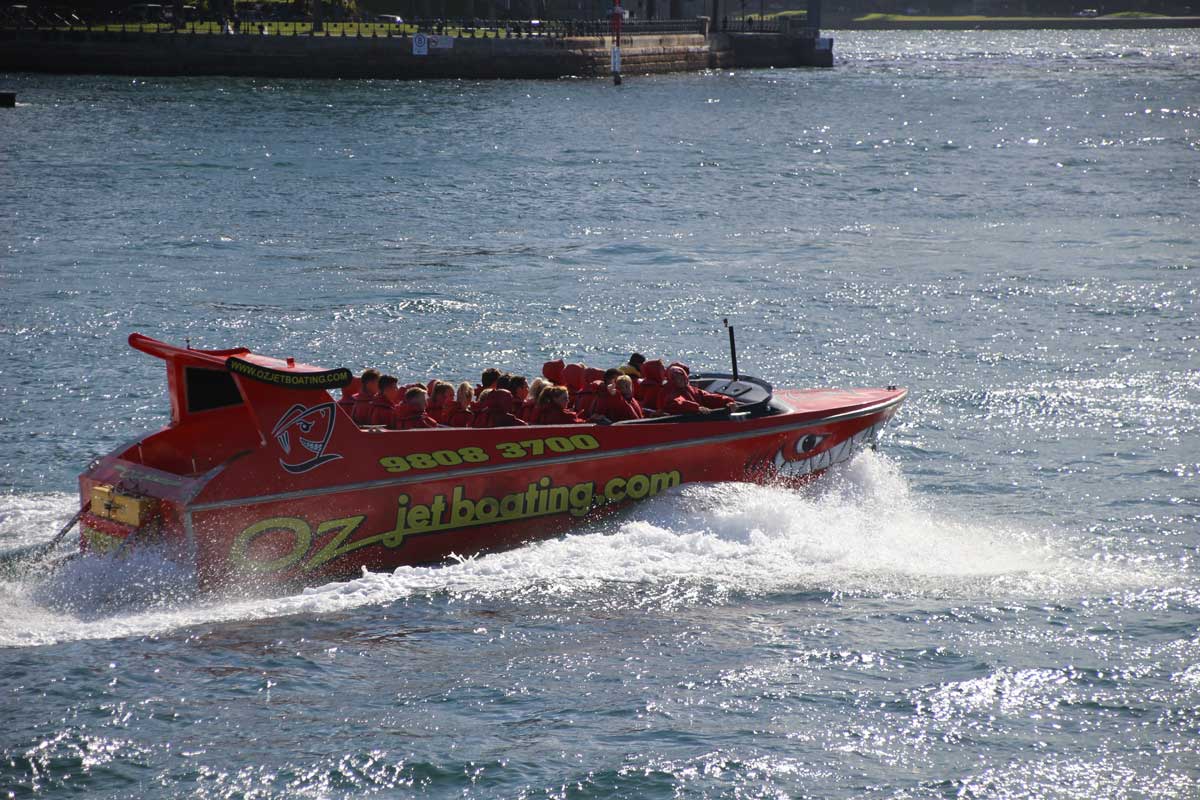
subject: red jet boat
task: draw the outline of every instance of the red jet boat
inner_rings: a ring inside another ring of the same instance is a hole
[[[166,428],[134,440],[98,460],[81,475],[81,548],[86,555],[154,546],[195,567],[201,589],[243,584],[315,584],[408,565],[435,563],[552,537],[599,515],[691,482],[808,480],[871,445],[907,395],[901,388],[777,390],[751,377],[716,374],[695,376],[692,384],[736,400],[735,408],[707,415],[681,415],[607,424],[544,425],[514,428],[442,428],[396,431],[359,428],[328,393],[352,382],[348,369],[328,370],[240,350],[184,349],[133,333],[129,345],[165,361],[172,419]]]

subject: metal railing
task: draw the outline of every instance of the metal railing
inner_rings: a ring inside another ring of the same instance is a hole
[[[739,16],[734,17],[726,16],[715,22],[714,29],[718,31],[727,32],[750,33],[758,32],[765,33],[786,33],[796,29],[804,27],[804,18],[799,16],[779,17],[760,17],[753,15]]]

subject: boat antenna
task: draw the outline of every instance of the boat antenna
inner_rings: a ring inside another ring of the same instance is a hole
[[[732,366],[732,374],[735,381],[740,380],[737,362],[737,356],[734,327],[730,325],[728,319],[724,317],[723,323],[728,332],[729,340],[730,354]]]

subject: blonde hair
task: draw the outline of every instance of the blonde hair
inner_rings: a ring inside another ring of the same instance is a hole
[[[474,390],[472,385],[469,381],[464,381],[457,387],[456,397],[456,401],[465,406],[470,404],[474,399]]]
[[[529,384],[529,397],[532,403],[536,404],[540,395],[547,387],[551,385],[547,380],[541,377],[537,377]]]
[[[621,374],[614,379],[615,386],[619,389],[628,386],[632,389],[632,380],[630,376],[626,374]]]
[[[552,404],[556,397],[569,397],[568,389],[564,386],[560,385],[551,385],[544,388],[539,396],[538,406],[547,406]]]

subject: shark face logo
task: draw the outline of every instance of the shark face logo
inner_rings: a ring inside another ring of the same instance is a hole
[[[838,443],[813,455],[806,455],[813,452],[828,438],[828,434],[817,434],[809,433],[779,450],[773,460],[776,473],[782,477],[793,478],[800,478],[821,472],[837,464],[848,461],[865,447],[874,447],[881,427],[884,423],[878,423]]]
[[[299,404],[293,405],[279,420],[271,432],[285,455],[278,461],[284,469],[293,474],[304,473],[330,461],[340,459],[341,455],[324,453],[332,434],[336,417],[336,410],[332,401],[308,407]]]

